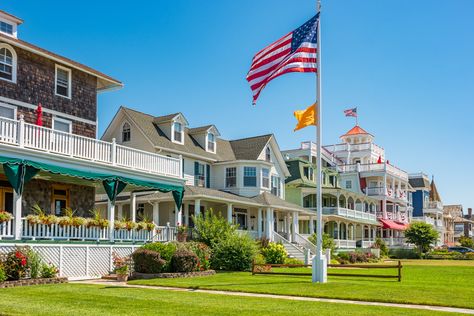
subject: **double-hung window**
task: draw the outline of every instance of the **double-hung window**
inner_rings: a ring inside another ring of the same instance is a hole
[[[215,151],[216,144],[215,139],[215,135],[212,133],[208,133],[207,138],[207,151],[212,152],[214,153]]]
[[[56,74],[55,91],[56,95],[63,96],[61,97],[71,98],[71,70],[60,66],[56,65]]]
[[[5,33],[11,35],[13,35],[13,25],[5,22],[4,21],[0,21],[0,32]]]
[[[205,165],[198,162],[195,162],[195,186],[205,187],[206,186],[205,175]]]
[[[256,167],[244,167],[244,187],[256,187],[257,182],[256,171]]]
[[[237,180],[236,173],[236,168],[234,167],[229,167],[231,168],[226,168],[226,172],[225,185],[227,188],[233,187],[236,187],[236,178]]]
[[[274,195],[279,197],[280,195],[280,178],[277,176],[272,176],[271,179],[271,193]]]
[[[262,187],[266,188],[270,188],[270,173],[269,169],[263,168],[262,169]]]
[[[174,142],[181,143],[183,143],[183,133],[182,124],[179,122],[174,122],[173,125],[173,138]]]

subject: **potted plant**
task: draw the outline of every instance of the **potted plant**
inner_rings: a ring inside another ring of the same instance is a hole
[[[0,210],[0,224],[4,222],[7,222],[11,220],[12,219],[12,215],[9,213],[3,210]]]
[[[182,226],[178,226],[177,238],[178,242],[186,242],[187,237],[188,227],[183,225]]]
[[[129,273],[129,271],[130,273],[128,261],[129,263],[129,257],[122,257],[118,256],[114,251],[113,256],[114,271],[117,277],[117,281],[122,282],[126,282],[128,279]]]

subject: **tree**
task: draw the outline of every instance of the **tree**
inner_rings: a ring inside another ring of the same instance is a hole
[[[461,236],[463,237],[460,237],[459,242],[463,247],[474,248],[474,243],[473,239],[470,238],[465,236]]]
[[[409,228],[405,231],[405,236],[408,242],[416,245],[420,253],[424,253],[430,250],[432,244],[436,242],[440,234],[429,224],[422,222],[415,222],[410,224]]]

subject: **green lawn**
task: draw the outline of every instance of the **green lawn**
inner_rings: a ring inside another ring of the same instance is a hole
[[[363,300],[402,303],[423,304],[447,306],[470,308],[474,308],[474,262],[470,261],[404,261],[402,272],[402,282],[390,279],[361,278],[349,277],[329,277],[328,284],[311,284],[311,276],[291,276],[257,275],[253,276],[247,272],[239,272],[219,273],[213,276],[182,279],[167,279],[135,280],[130,282],[131,284],[154,285],[223,290],[241,291],[259,293],[284,294],[288,295],[333,298]],[[382,274],[395,273],[395,271],[382,269],[378,270],[358,269],[345,270],[337,269],[330,269],[331,272],[354,273],[377,273]],[[291,269],[295,271],[302,271],[302,269]]]
[[[210,294],[129,288],[122,288],[107,286],[75,284],[61,284],[59,285],[48,285],[0,289],[0,315],[142,315],[233,315],[237,314],[242,315],[333,315],[454,315],[450,313],[437,313],[430,311],[356,305],[329,303],[292,301],[280,299],[241,297]]]

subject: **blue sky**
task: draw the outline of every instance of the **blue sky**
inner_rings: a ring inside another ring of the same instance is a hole
[[[24,19],[25,23],[18,29],[20,38],[98,69],[124,82],[123,90],[102,94],[99,98],[99,122],[101,133],[121,104],[156,115],[182,111],[192,126],[214,123],[224,138],[232,139],[274,132],[282,149],[297,147],[302,140],[314,139],[314,127],[293,133],[295,122],[291,112],[311,104],[315,98],[315,74],[289,74],[272,81],[262,93],[256,107],[251,106],[251,92],[245,79],[252,57],[260,49],[303,23],[314,14],[315,1],[254,0],[190,1],[62,1],[4,0],[1,8]],[[326,145],[338,142],[338,137],[353,126],[353,119],[343,117],[342,110],[354,106],[358,106],[361,126],[376,136],[377,143],[386,149],[386,157],[394,164],[407,171],[433,174],[445,204],[460,203],[466,207],[474,207],[473,172],[474,141],[472,123],[474,80],[473,1],[403,0],[345,0],[335,1],[323,0],[322,32],[323,40],[323,86],[324,92],[323,141]]]

